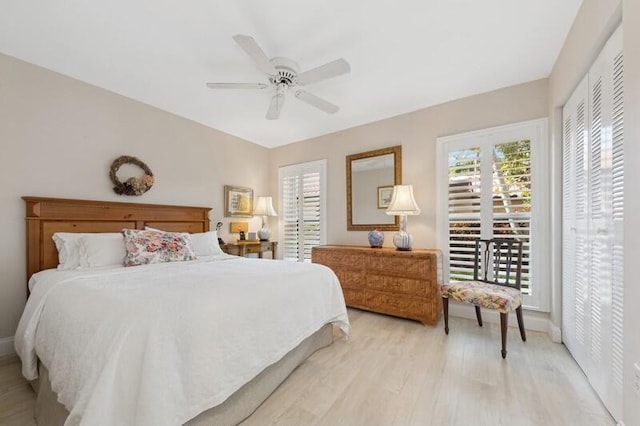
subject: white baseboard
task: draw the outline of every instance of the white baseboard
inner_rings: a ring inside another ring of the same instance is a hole
[[[552,342],[557,343],[562,343],[562,335],[560,327],[555,326],[549,319],[549,328],[548,333]]]
[[[0,339],[0,356],[2,356],[11,354],[15,353],[14,344],[14,337],[12,336],[13,337],[1,338]]]
[[[552,324],[547,313],[543,313],[532,311],[523,310],[523,321],[526,329],[546,333],[550,336],[551,340],[555,342],[554,337],[555,333],[560,334],[560,330]],[[450,300],[449,305],[449,315],[469,319],[476,321],[475,307],[470,304],[464,304],[456,302]],[[499,324],[500,320],[499,314],[496,310],[482,309],[482,316],[483,322]],[[510,314],[509,323],[509,327],[517,327],[518,325],[515,314]],[[560,339],[556,342],[559,343]]]

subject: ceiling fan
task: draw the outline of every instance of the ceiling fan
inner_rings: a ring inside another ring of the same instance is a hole
[[[350,72],[350,65],[343,59],[338,59],[321,66],[299,73],[299,68],[297,63],[287,58],[277,57],[269,59],[254,39],[246,35],[234,35],[233,39],[253,60],[258,68],[267,75],[269,84],[261,83],[234,83],[210,82],[205,84],[212,89],[257,89],[262,90],[275,86],[275,93],[271,100],[265,119],[274,120],[279,118],[284,103],[286,91],[290,90],[294,92],[295,97],[325,112],[332,114],[339,110],[338,106],[327,101],[302,89],[301,87],[338,76]]]

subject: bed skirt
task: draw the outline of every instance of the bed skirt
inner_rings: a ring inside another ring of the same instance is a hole
[[[277,362],[268,367],[253,379],[240,388],[221,404],[206,411],[187,422],[187,426],[230,425],[236,425],[253,413],[259,406],[294,370],[316,351],[331,344],[333,340],[333,330],[331,324],[327,324],[302,342]],[[44,365],[40,364],[38,383],[33,384],[37,394],[35,413],[36,423],[40,426],[62,426],[68,416],[68,412],[64,406],[57,401],[57,395],[51,390],[48,371]]]

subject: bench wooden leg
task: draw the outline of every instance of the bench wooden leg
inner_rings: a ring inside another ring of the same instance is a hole
[[[449,299],[445,297],[443,297],[443,313],[445,325],[445,332],[448,336],[449,331],[448,322],[448,303]]]
[[[505,359],[507,354],[506,346],[507,340],[508,318],[508,314],[506,313],[500,313],[501,331],[502,348],[501,353],[503,359]]]
[[[476,305],[475,306],[475,310],[478,324],[481,328],[483,325],[483,323],[481,314],[481,310],[480,306]]]
[[[522,340],[522,341],[526,341],[526,335],[523,321],[522,306],[521,306],[516,309],[516,313],[519,327],[520,333]]]

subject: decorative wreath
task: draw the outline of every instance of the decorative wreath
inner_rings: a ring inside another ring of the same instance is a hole
[[[154,180],[153,174],[148,166],[142,161],[135,157],[124,155],[126,156],[121,156],[114,160],[110,168],[110,178],[114,185],[115,185],[113,189],[117,195],[139,196],[146,192],[153,186]],[[117,172],[123,164],[132,164],[138,166],[144,171],[144,175],[141,178],[133,177],[128,178],[125,182],[121,182],[117,176]]]

